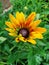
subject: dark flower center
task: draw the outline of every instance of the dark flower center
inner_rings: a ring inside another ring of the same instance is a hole
[[[18,35],[21,34],[22,34],[23,37],[27,38],[29,35],[29,31],[25,28],[23,28],[18,31]]]

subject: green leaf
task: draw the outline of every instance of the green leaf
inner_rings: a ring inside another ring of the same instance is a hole
[[[27,57],[28,53],[19,51],[16,52],[8,56],[8,60],[7,63],[10,64],[15,62],[13,61],[19,61],[21,59],[25,59]]]
[[[42,14],[47,14],[45,15],[49,14],[49,10],[44,10],[46,11],[42,12]]]
[[[4,37],[0,37],[0,44],[7,40],[8,39]]]
[[[49,42],[47,42],[45,47],[44,50],[48,50],[49,48]]]
[[[36,65],[36,62],[35,57],[33,53],[33,49],[31,48],[29,53],[28,54],[28,65]]]
[[[2,63],[0,63],[0,65],[5,65]]]
[[[35,57],[37,65],[41,63],[42,59],[39,55],[35,55]]]
[[[48,63],[49,59],[49,53],[47,53],[46,56],[46,60]]]
[[[49,25],[45,25],[44,27],[48,29],[49,29]]]
[[[49,65],[49,63],[43,63],[43,65]]]
[[[44,46],[46,45],[43,41],[37,40],[37,45]]]

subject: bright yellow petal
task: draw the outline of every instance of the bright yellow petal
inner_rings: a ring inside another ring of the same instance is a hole
[[[25,15],[21,12],[20,15],[23,23],[25,20]]]
[[[15,42],[19,42],[20,41],[19,38],[14,39],[17,41]]]
[[[14,27],[11,22],[5,22],[6,25],[10,28],[14,28]]]
[[[38,38],[39,39],[43,39],[43,37],[41,33],[37,32],[32,32],[31,34],[33,35],[30,37],[34,37],[34,39]]]
[[[21,37],[18,39],[24,42],[24,40],[25,42],[24,37]]]
[[[26,22],[26,25],[30,24],[35,18],[36,13],[34,12],[32,12],[28,17],[28,19],[27,17],[25,24]]]
[[[41,20],[38,20],[34,21],[32,25],[33,27],[34,28],[38,26],[41,22]]]
[[[6,30],[12,33],[12,32],[16,32],[15,31],[14,29],[6,28],[5,27]]]
[[[16,37],[18,35],[15,33],[9,33],[10,36],[12,36]]]
[[[35,39],[35,38],[32,33],[29,35],[29,38]]]
[[[21,29],[24,25],[25,19],[25,16],[22,12],[18,13],[20,12],[16,12],[16,19],[19,21]]]
[[[13,24],[15,28],[19,25],[19,21],[17,20],[16,19],[12,14],[9,14],[10,20]]]
[[[20,33],[18,37],[20,41],[26,42],[27,41]]]
[[[23,38],[21,34],[20,33],[18,37],[20,38],[18,39],[24,42],[24,36]]]
[[[33,44],[36,44],[36,41],[32,39],[28,39],[27,41]]]
[[[46,32],[46,29],[41,27],[38,27],[34,30],[37,32],[43,33]]]
[[[20,22],[24,22],[25,20],[25,15],[21,12],[22,13],[16,12],[16,19]]]

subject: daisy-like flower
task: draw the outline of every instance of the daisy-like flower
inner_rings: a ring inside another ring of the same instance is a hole
[[[36,43],[35,39],[37,38],[38,39],[43,39],[43,38],[42,34],[47,31],[45,30],[47,29],[40,27],[37,26],[40,24],[41,20],[35,20],[36,13],[34,12],[33,12],[26,18],[24,14],[21,12],[16,12],[16,17],[14,17],[11,13],[9,16],[11,22],[7,21],[5,23],[8,27],[7,26],[6,30],[9,31],[9,35],[12,36],[14,36],[16,41],[17,42],[21,41],[25,42],[29,42],[33,44],[37,44]]]

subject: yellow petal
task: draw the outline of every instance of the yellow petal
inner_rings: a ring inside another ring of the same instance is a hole
[[[36,44],[36,41],[32,39],[28,39],[27,41],[33,44]]]
[[[41,23],[41,20],[38,20],[34,21],[32,25],[34,29],[35,28]]]
[[[14,39],[17,41],[15,42],[19,42],[20,41],[19,38]]]
[[[24,22],[25,20],[25,15],[21,12],[22,13],[16,12],[16,19],[20,22]]]
[[[25,15],[21,12],[22,13],[16,12],[16,19],[19,21],[21,29],[24,25],[25,19]]]
[[[10,20],[13,24],[16,29],[17,25],[19,25],[19,21],[17,20],[16,19],[12,14],[9,14]]]
[[[5,22],[6,25],[10,28],[14,28],[14,27],[11,22]]]
[[[22,20],[23,23],[25,20],[25,16],[22,12],[20,13]]]
[[[6,30],[12,33],[12,32],[16,32],[15,31],[14,29],[6,28],[5,27]]]
[[[30,24],[34,19],[36,14],[37,13],[33,12],[28,16],[28,19],[27,17],[25,24],[26,22],[26,25]]]
[[[18,39],[24,42],[24,36],[23,38],[21,34],[18,36],[20,38]]]
[[[29,38],[35,39],[35,38],[32,33],[31,35],[30,33]]]
[[[12,36],[16,37],[18,35],[15,33],[9,33],[10,36]]]
[[[28,41],[26,40],[20,33],[18,37],[19,39],[20,40],[24,42]]]
[[[37,32],[43,33],[46,32],[46,29],[41,27],[38,27],[34,30]]]
[[[24,37],[21,37],[18,39],[24,42],[24,40],[25,42]]]
[[[32,32],[32,37],[33,35],[34,39],[38,38],[39,39],[43,39],[43,37],[41,33],[37,32]]]

